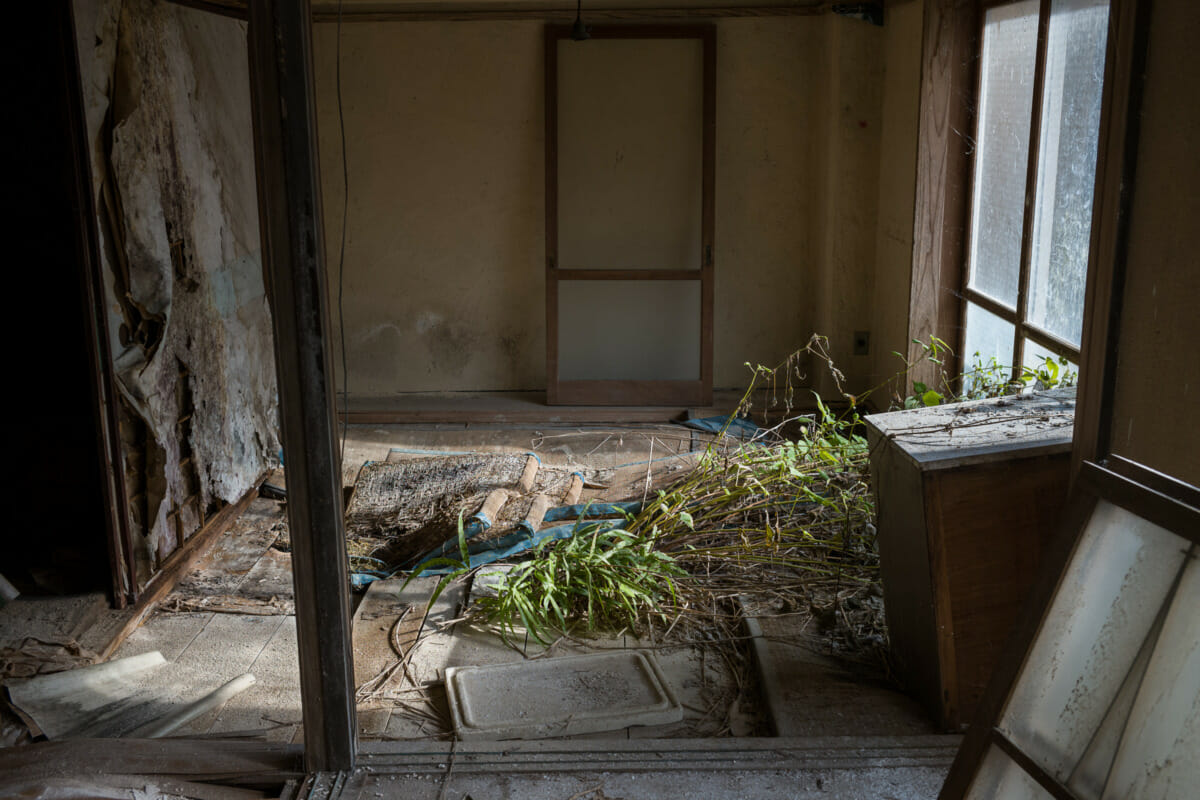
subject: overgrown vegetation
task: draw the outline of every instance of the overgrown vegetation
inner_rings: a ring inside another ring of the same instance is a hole
[[[541,643],[583,631],[629,629],[695,640],[697,627],[723,626],[726,639],[742,635],[736,626],[748,606],[755,615],[789,614],[798,620],[797,627],[843,655],[886,664],[886,640],[867,443],[861,432],[859,409],[866,396],[855,397],[843,390],[844,378],[829,355],[828,340],[815,334],[805,347],[774,368],[752,367],[752,378],[732,419],[752,413],[752,401],[765,390],[769,407],[755,411],[763,426],[750,442],[718,435],[697,458],[693,470],[647,499],[640,512],[617,525],[579,522],[571,538],[538,544],[496,584],[497,595],[479,598],[473,613],[484,615],[510,638],[519,625]],[[942,377],[936,390],[915,383],[915,393],[894,405],[908,407],[995,396],[1033,385],[1044,388],[1072,384],[1075,375],[1053,358],[1011,380],[1013,370],[975,355],[972,367],[953,380]],[[813,393],[814,412],[795,414],[797,384],[805,379],[805,365],[820,364],[846,405],[837,413]],[[461,558],[431,562],[424,567],[449,566],[454,571],[437,586],[470,570],[460,521]],[[942,367],[951,353],[945,342],[934,338],[924,349],[922,358]]]

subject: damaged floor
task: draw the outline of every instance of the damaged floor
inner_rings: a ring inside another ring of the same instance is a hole
[[[778,764],[819,795],[845,778],[838,769],[880,769],[887,791],[862,797],[932,797],[952,757],[958,737],[939,736],[914,702],[891,687],[816,651],[789,615],[772,612],[752,621],[740,650],[744,659],[734,664],[713,650],[635,640],[624,635],[602,640],[559,640],[549,652],[537,645],[504,646],[493,632],[453,623],[467,598],[463,586],[448,589],[430,610],[422,644],[399,671],[405,608],[421,611],[436,578],[420,578],[400,594],[400,580],[380,581],[359,598],[353,626],[361,740],[385,746],[397,740],[445,754],[452,745],[443,684],[447,667],[519,662],[526,658],[626,649],[652,652],[678,696],[684,717],[678,722],[559,737],[577,748],[592,740],[606,752],[637,739],[656,749],[683,738],[730,753],[731,760],[761,758],[748,736],[801,748]],[[166,702],[187,702],[247,672],[255,677],[253,685],[178,729],[176,736],[244,737],[281,743],[303,742],[292,593],[284,503],[260,496],[153,613],[112,655],[120,658],[158,651],[169,663],[139,679],[138,691]],[[523,427],[498,423],[351,426],[346,445],[346,484],[350,487],[363,464],[463,453],[536,453],[547,467],[586,468],[608,480],[623,473],[629,490],[649,493],[674,479],[709,438],[704,434],[669,425]],[[312,786],[313,796],[375,796],[382,783],[417,796],[438,796],[445,776],[438,767],[401,760],[360,773],[342,788]],[[474,743],[473,767],[455,778],[455,790],[478,792],[488,748]],[[585,770],[576,776],[546,777],[546,786],[574,787],[561,796],[604,797],[584,785],[593,777]],[[506,779],[514,796],[530,796],[531,773]],[[796,743],[813,737],[830,737],[819,758]],[[538,762],[538,746],[523,746],[531,772]],[[653,796],[664,790],[643,782],[645,794],[622,788],[630,796]]]

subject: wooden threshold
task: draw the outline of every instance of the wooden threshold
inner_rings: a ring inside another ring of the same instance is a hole
[[[711,402],[690,404],[682,402],[665,406],[589,405],[549,406],[544,392],[416,393],[385,398],[350,399],[349,412],[338,411],[339,421],[351,424],[427,424],[434,423],[457,424],[631,424],[679,421],[692,416],[707,416],[731,413],[744,393],[737,390],[715,390]],[[755,409],[766,407],[756,399]]]
[[[36,786],[46,780],[94,776],[97,784],[104,786],[104,776],[127,775],[244,786],[278,787],[288,780],[303,777],[302,745],[234,740],[163,738],[159,739],[78,739],[37,743],[0,749],[0,794]]]

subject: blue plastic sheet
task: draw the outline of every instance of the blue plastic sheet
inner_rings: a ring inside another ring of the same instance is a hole
[[[724,429],[728,435],[743,439],[751,439],[759,433],[760,428],[748,419],[732,415],[727,416],[717,416],[685,420],[678,423],[686,427],[714,434],[718,434]]]
[[[590,519],[606,519],[622,517],[627,514],[638,514],[642,509],[643,505],[641,501],[627,501],[615,503],[597,503],[569,505],[552,508],[547,511],[544,518],[544,522],[554,522],[567,520]]]
[[[468,548],[469,560],[469,568],[474,568],[510,557],[533,548],[542,542],[569,538],[577,531],[590,534],[596,531],[598,525],[600,531],[608,530],[616,525],[611,522],[601,522],[584,526],[574,523],[546,528],[530,535],[529,531],[521,531],[487,542],[479,543]],[[457,570],[458,566],[445,566],[422,571],[422,575],[444,575]]]

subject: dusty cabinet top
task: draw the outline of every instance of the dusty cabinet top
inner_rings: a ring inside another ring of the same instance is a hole
[[[1075,388],[1069,388],[876,414],[865,419],[872,448],[876,447],[881,439],[888,439],[921,470],[936,470],[1009,458],[1015,454],[1030,456],[1070,452],[1072,442],[1075,405]]]

